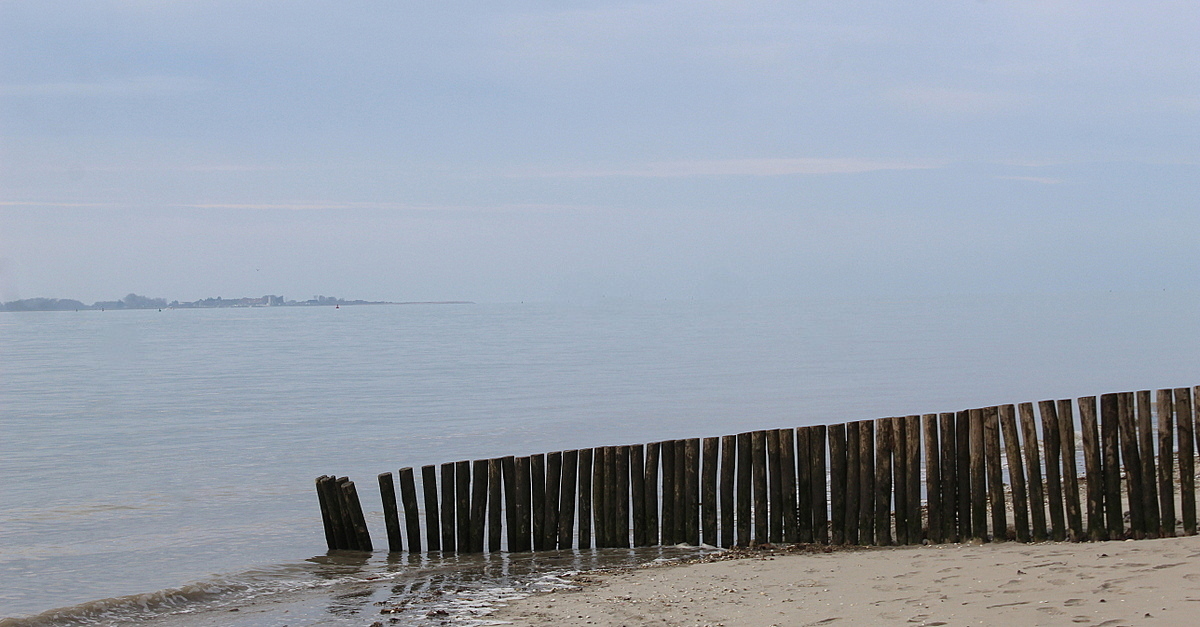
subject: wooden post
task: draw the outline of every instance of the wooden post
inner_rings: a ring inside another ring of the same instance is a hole
[[[510,551],[519,552],[526,552],[532,549],[531,538],[532,524],[531,481],[531,457],[520,457],[515,459],[515,467],[516,523],[515,528],[517,542],[515,546],[510,543]]]
[[[647,545],[652,546],[660,544],[659,539],[659,500],[658,496],[659,480],[660,445],[656,443],[647,444],[646,453],[646,459],[644,471],[645,477],[645,506],[646,524],[645,539]]]
[[[798,528],[798,538],[801,543],[810,543],[814,541],[813,490],[811,431],[810,427],[797,427],[795,431],[797,451]]]
[[[652,543],[647,541],[646,492],[644,445],[634,445],[629,448],[629,459],[634,547],[648,546]]]
[[[938,414],[927,414],[922,416],[925,454],[926,500],[926,509],[928,517],[927,536],[931,543],[939,543],[943,542],[941,482],[940,449],[938,438]]]
[[[752,459],[754,518],[754,544],[768,543],[768,494],[766,466],[766,444],[765,431],[756,431],[752,433],[753,450]]]
[[[702,543],[713,546],[721,546],[717,531],[718,527],[717,488],[719,447],[720,441],[719,437],[708,437],[703,440],[702,451],[701,510]]]
[[[544,544],[546,550],[553,550],[558,548],[559,528],[559,512],[560,494],[562,479],[562,452],[550,452],[546,457],[545,507],[544,532]]]
[[[501,459],[501,465],[503,480],[507,550],[511,552],[522,551],[519,533],[520,519],[517,492],[516,460],[514,456],[506,456]]]
[[[969,410],[970,430],[970,472],[972,501],[971,505],[972,537],[987,542],[987,495],[985,443],[983,409],[973,409]]]
[[[1097,418],[1096,396],[1078,398],[1081,423],[1081,440],[1084,451],[1086,494],[1087,492],[1088,536],[1091,541],[1107,540],[1108,536],[1104,521],[1104,508],[1103,469]]]
[[[737,452],[737,483],[736,487],[737,513],[736,527],[737,531],[737,546],[747,547],[751,545],[753,541],[751,533],[752,501],[752,463],[753,449],[751,433],[741,433],[736,436]],[[664,537],[664,545],[667,543]]]
[[[471,505],[470,501],[471,493],[471,466],[469,461],[460,461],[455,463],[455,507],[457,538],[456,551],[463,553],[471,552]]]
[[[316,479],[315,484],[321,510],[328,550],[338,550],[347,545],[346,534],[342,526],[342,519],[340,509],[340,497],[334,493],[336,478],[326,475],[322,475]]]
[[[847,446],[846,479],[845,542],[850,545],[859,545],[861,486],[861,424],[858,420],[847,424]]]
[[[825,425],[810,426],[810,436],[809,440],[812,463],[812,469],[810,475],[813,491],[813,508],[814,542],[825,544],[829,544],[829,523],[827,493],[826,446],[826,434],[827,430]]]
[[[1142,470],[1138,440],[1134,402],[1135,398],[1133,393],[1121,393],[1117,395],[1118,405],[1118,423],[1121,457],[1124,464],[1130,519],[1130,533],[1134,539],[1142,539],[1146,536]]]
[[[875,492],[876,496],[875,509],[875,544],[881,546],[892,545],[891,521],[892,463],[893,435],[893,421],[889,418],[880,418],[875,421],[876,435]]]
[[[922,542],[921,490],[921,426],[920,416],[916,415],[905,416],[906,430],[906,466],[908,470],[907,478],[908,482],[906,493],[908,499],[907,514],[909,543],[918,544]]]
[[[426,519],[426,543],[430,551],[439,551],[441,546],[439,503],[437,487],[436,467],[432,465],[424,465],[422,469],[423,491]]]
[[[344,547],[347,550],[362,550],[360,544],[359,531],[353,510],[353,504],[349,490],[352,484],[348,477],[341,477],[336,480],[334,487],[334,493],[339,503],[339,509],[342,521],[342,527],[345,533],[346,543]]]
[[[895,541],[899,545],[905,545],[910,543],[908,535],[908,509],[909,503],[907,495],[909,483],[908,479],[907,454],[907,424],[904,417],[892,417],[893,456],[893,513]]]
[[[470,535],[470,551],[476,553],[482,553],[485,549],[485,537],[487,510],[489,491],[489,460],[475,460],[472,465],[472,486],[469,523]]]
[[[876,543],[876,532],[875,527],[876,517],[876,473],[875,464],[876,454],[875,431],[875,422],[867,419],[859,423],[860,472],[859,500],[859,543],[863,545],[871,545]]]
[[[1100,402],[1101,438],[1104,480],[1104,501],[1106,528],[1110,539],[1120,539],[1124,537],[1123,509],[1122,505],[1120,480],[1119,433],[1118,423],[1119,409],[1119,398],[1116,393],[1102,395]]]
[[[677,527],[675,501],[676,489],[675,484],[676,448],[675,441],[667,440],[660,443],[660,454],[662,462],[662,507],[661,528],[662,544],[667,546],[676,544],[680,541],[675,534]]]
[[[1137,433],[1139,444],[1139,455],[1142,467],[1142,487],[1144,522],[1143,527],[1148,537],[1155,538],[1160,537],[1157,486],[1157,470],[1155,461],[1153,424],[1151,394],[1150,390],[1138,391],[1136,396],[1137,422]]]
[[[532,520],[532,542],[534,551],[547,550],[547,516],[546,507],[547,503],[546,480],[546,458],[544,454],[530,455],[531,504]]]
[[[487,461],[487,475],[488,497],[487,510],[488,552],[496,552],[502,550],[503,530],[503,515],[504,510],[502,502],[503,480],[502,466],[504,461],[500,458],[492,458]]]
[[[1061,399],[1057,401],[1062,452],[1063,486],[1069,539],[1074,542],[1082,541],[1086,537],[1083,524],[1076,458],[1075,431],[1075,420],[1070,399]]]
[[[592,503],[593,488],[592,483],[594,450],[589,448],[579,450],[578,467],[578,548],[584,550],[592,548],[592,522],[593,518]]]
[[[828,426],[829,442],[829,465],[830,471],[831,543],[837,545],[845,544],[846,540],[846,493],[847,463],[846,424],[836,424]]]
[[[360,500],[354,482],[348,481],[338,481],[344,497],[343,502],[349,512],[354,531],[354,535],[357,539],[357,544],[350,549],[356,550],[369,552],[373,550],[371,540],[362,510]]]
[[[1160,521],[1161,534],[1166,537],[1174,537],[1176,524],[1175,500],[1174,459],[1173,395],[1171,389],[1159,389],[1156,395],[1156,400],[1159,453],[1158,473],[1161,523]]]
[[[606,468],[607,447],[595,447],[594,452],[591,480],[592,486],[592,516],[596,548],[605,548],[610,547],[608,534],[609,530],[606,521],[608,515],[607,511],[605,467]]]
[[[396,494],[391,471],[378,474],[378,479],[388,540],[389,552],[399,553],[403,550],[401,529]]]
[[[1006,499],[1003,484],[1003,480],[998,412],[998,407],[993,406],[983,409],[985,461],[988,490],[988,499],[990,504],[992,536],[994,541],[1005,541],[1007,537]]]
[[[687,459],[686,440],[675,440],[675,457],[674,480],[675,491],[673,501],[675,514],[674,518],[675,526],[674,532],[675,543],[686,543],[688,535],[686,531],[689,514],[687,497],[688,487],[686,477]]]
[[[700,438],[684,440],[684,452],[685,466],[684,479],[685,493],[684,504],[685,514],[684,518],[685,526],[683,536],[684,541],[693,546],[698,546],[700,542],[700,504],[699,500],[700,478]]]
[[[957,533],[957,440],[955,430],[955,413],[947,412],[939,415],[941,454],[942,502],[942,520],[943,524],[942,537],[945,542],[956,542],[958,538]]]
[[[782,500],[783,496],[782,479],[781,445],[778,430],[772,429],[765,433],[766,438],[768,487],[768,509],[769,513],[768,528],[768,539],[773,545],[782,542],[783,521]]]
[[[604,487],[604,498],[606,514],[605,519],[606,530],[605,534],[607,541],[605,546],[614,548],[623,546],[619,534],[619,525],[618,518],[621,512],[618,502],[618,481],[619,451],[617,446],[609,446],[605,448]]]
[[[720,517],[720,530],[721,538],[719,546],[726,548],[734,546],[736,541],[735,537],[736,503],[734,497],[735,476],[737,453],[736,443],[738,439],[733,435],[721,436],[720,499],[719,503]]]
[[[409,549],[410,553],[417,553],[421,551],[419,511],[416,493],[414,471],[412,467],[406,467],[399,470],[398,476],[400,484],[401,502],[404,509],[406,529]]]
[[[1064,541],[1066,534],[1061,476],[1061,452],[1060,431],[1055,403],[1049,400],[1039,402],[1038,406],[1042,422],[1045,454],[1046,491],[1051,527],[1051,538],[1055,541]]]
[[[782,482],[781,486],[783,494],[782,508],[783,528],[783,541],[790,544],[798,542],[797,494],[796,448],[793,429],[788,428],[778,429],[780,441]]]
[[[628,445],[613,447],[616,452],[616,492],[615,515],[614,519],[616,523],[614,530],[616,546],[620,548],[630,548],[630,449]]]
[[[1006,456],[1012,488],[1012,498],[1014,509],[1014,520],[1016,540],[1020,542],[1029,542],[1031,538],[1030,533],[1029,507],[1025,476],[1014,406],[1010,403],[999,407],[999,420],[1003,436]]]
[[[1197,531],[1196,520],[1195,478],[1194,455],[1195,451],[1194,438],[1194,423],[1192,413],[1191,388],[1176,388],[1173,393],[1175,404],[1174,416],[1178,438],[1178,449],[1181,503],[1181,515],[1184,535],[1195,535]]]
[[[578,481],[579,451],[575,450],[564,451],[562,458],[562,473],[559,497],[558,528],[558,548],[563,549],[570,549],[574,544],[574,523],[576,507],[576,488]]]
[[[456,542],[457,538],[456,531],[456,495],[455,466],[453,462],[440,464],[441,484],[441,527],[442,535],[441,544],[443,552],[453,552],[457,551]]]
[[[956,423],[955,430],[957,459],[956,464],[957,486],[956,490],[958,501],[956,506],[958,523],[957,536],[961,542],[971,537],[972,504],[970,464],[970,422],[968,410],[963,410],[956,413],[955,419]]]
[[[1042,477],[1042,470],[1035,417],[1032,403],[1020,403],[1019,408],[1025,458],[1026,477],[1028,482],[1029,500],[1029,506],[1032,522],[1032,535],[1035,542],[1045,541],[1047,537],[1046,511]]]

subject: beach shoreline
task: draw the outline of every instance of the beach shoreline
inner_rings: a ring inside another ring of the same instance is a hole
[[[488,617],[513,626],[571,624],[610,627],[637,625],[874,625],[897,624],[924,625],[1192,625],[1200,598],[1200,536],[1151,540],[1086,543],[1036,543],[951,544],[825,551],[767,551],[738,555],[744,559],[701,559],[698,563],[662,564],[598,573],[582,573],[574,579],[578,589],[538,593],[509,603]]]

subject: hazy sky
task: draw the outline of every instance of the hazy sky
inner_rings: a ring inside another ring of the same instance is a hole
[[[1200,2],[754,2],[469,2],[157,1],[59,2],[0,0],[0,301],[39,296],[99,300],[135,293],[181,300],[273,294],[302,299],[317,294],[388,300],[465,299],[480,301],[866,294],[879,296],[1077,289],[1198,289],[1200,256]]]

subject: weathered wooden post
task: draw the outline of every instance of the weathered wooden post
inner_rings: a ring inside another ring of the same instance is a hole
[[[925,453],[926,507],[928,521],[927,528],[927,536],[930,542],[939,543],[943,541],[941,482],[940,449],[938,438],[938,419],[937,414],[924,414],[922,420]]]
[[[957,488],[958,484],[957,473],[957,437],[955,431],[955,413],[947,412],[939,415],[941,454],[942,502],[943,540],[949,542],[957,541]]]
[[[1142,468],[1138,440],[1133,393],[1119,393],[1118,398],[1118,426],[1122,461],[1124,462],[1130,517],[1130,533],[1134,539],[1143,539],[1145,535],[1145,509],[1144,511]]]
[[[846,539],[846,479],[847,471],[846,424],[836,424],[828,426],[829,446],[831,528],[831,543],[837,545],[845,544]]]
[[[1063,486],[1069,535],[1070,541],[1079,542],[1085,538],[1082,515],[1076,458],[1075,431],[1075,424],[1071,399],[1059,399],[1057,403],[1062,451]]]
[[[578,548],[587,550],[593,546],[592,538],[593,504],[592,506],[593,490],[592,484],[594,473],[594,449],[579,449],[578,488]]]
[[[394,553],[403,551],[403,547],[398,508],[392,472],[386,472],[378,474],[378,479],[388,541],[389,551]]]
[[[1174,446],[1173,396],[1171,389],[1159,389],[1156,395],[1156,403],[1158,426],[1159,461],[1158,469],[1160,507],[1161,520],[1160,524],[1161,532],[1165,537],[1174,537],[1176,527],[1174,465]]]
[[[422,548],[420,533],[419,512],[415,484],[414,470],[410,467],[400,468],[398,475],[400,486],[401,500],[404,510],[405,522],[409,551],[413,553],[421,552]]]
[[[768,517],[768,501],[766,463],[766,444],[765,431],[756,431],[751,433],[753,452],[752,459],[754,518],[754,544],[760,544],[767,543],[769,526]]]
[[[875,493],[876,497],[875,506],[875,544],[879,546],[885,546],[893,544],[891,529],[892,457],[893,445],[893,421],[889,418],[880,418],[875,421],[876,433]]]
[[[721,436],[720,498],[719,504],[720,514],[720,530],[721,538],[719,546],[726,548],[734,546],[736,542],[735,530],[736,510],[735,493],[736,459],[737,451],[736,444],[737,438],[733,435]]]
[[[1035,417],[1032,403],[1020,403],[1019,408],[1026,467],[1026,477],[1028,485],[1033,540],[1037,542],[1045,541],[1047,537],[1046,510],[1042,478],[1042,470]]]
[[[1020,542],[1029,542],[1031,538],[1030,530],[1029,507],[1025,476],[1014,406],[1008,403],[999,408],[999,419],[1004,441],[1006,457],[1008,463],[1014,510],[1014,523],[1016,539]]]
[[[1061,453],[1060,430],[1055,401],[1040,401],[1038,406],[1042,422],[1045,452],[1046,489],[1051,527],[1051,536],[1054,541],[1061,541],[1066,538],[1066,534],[1061,476]]]
[[[752,464],[753,448],[751,433],[741,433],[736,435],[737,451],[737,519],[736,523],[737,531],[737,545],[745,547],[754,543],[751,533],[752,525]],[[665,537],[663,544],[667,544]]]
[[[1156,538],[1162,535],[1159,526],[1159,511],[1157,489],[1157,470],[1155,460],[1153,424],[1151,394],[1149,390],[1138,391],[1136,397],[1137,425],[1137,434],[1139,445],[1139,454],[1141,462],[1143,507],[1144,519],[1143,527],[1148,537]]]
[[[860,536],[861,468],[861,423],[856,420],[847,424],[846,463],[846,493],[845,498],[846,508],[844,516],[845,524],[845,542],[850,545],[858,545]],[[794,537],[790,537],[788,542],[795,542]],[[785,484],[787,475],[785,470]]]
[[[1084,454],[1088,520],[1088,534],[1091,541],[1108,540],[1108,535],[1104,520],[1104,476],[1102,456],[1100,452],[1100,438],[1098,429],[1096,396],[1078,398],[1081,421],[1081,436]]]
[[[1195,535],[1197,531],[1196,518],[1195,477],[1194,456],[1195,452],[1191,389],[1187,388],[1176,388],[1173,394],[1175,402],[1174,417],[1177,431],[1181,501],[1181,513],[1184,535]]]
[[[489,463],[487,459],[473,461],[471,475],[472,484],[471,488],[469,518],[469,541],[470,552],[481,553],[485,550],[485,538],[487,510],[489,491]]]
[[[439,510],[439,502],[437,484],[437,467],[433,465],[426,465],[421,468],[422,472],[423,494],[426,519],[426,543],[430,551],[441,551],[440,515]]]
[[[568,549],[572,547],[574,542],[576,503],[576,487],[578,482],[579,450],[570,450],[563,452],[561,486],[559,497],[558,545],[560,549]]]
[[[859,543],[863,545],[871,545],[876,543],[876,474],[875,462],[876,458],[875,422],[870,420],[859,421],[860,468],[859,505]]]
[[[702,445],[701,509],[702,542],[712,546],[720,546],[717,529],[717,488],[719,445],[719,437],[708,437],[703,440]]]

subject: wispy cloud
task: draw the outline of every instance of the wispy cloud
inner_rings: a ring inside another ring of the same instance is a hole
[[[1054,185],[1064,183],[1063,179],[1047,177],[1021,176],[1010,175],[1008,176],[996,176],[997,179],[1020,181],[1031,182],[1050,185]]]
[[[203,91],[209,87],[209,83],[203,80],[189,77],[153,75],[92,81],[68,82],[51,82],[20,84],[0,84],[0,96],[15,97],[19,96],[32,97],[42,96],[57,97],[113,97],[157,95]]]
[[[514,171],[511,175],[515,177],[562,177],[566,178],[619,177],[671,178],[717,176],[773,176],[851,174],[887,170],[907,170],[930,169],[945,166],[943,162],[928,160],[916,160],[900,161],[851,158],[765,158],[761,159],[692,160],[656,162],[620,167],[565,170],[531,169]]]
[[[964,89],[918,87],[912,88],[893,90],[885,94],[888,99],[911,109],[928,111],[933,113],[962,115],[991,114],[1022,109],[1030,105],[1032,100],[1029,96],[1005,91],[981,91]]]

